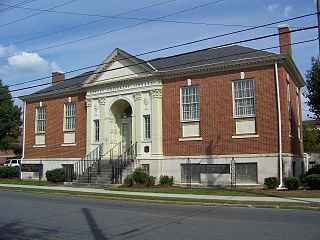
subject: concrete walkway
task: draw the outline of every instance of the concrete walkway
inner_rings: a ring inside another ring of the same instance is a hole
[[[320,203],[320,198],[306,198],[284,197],[260,197],[238,196],[229,196],[207,195],[181,194],[154,193],[146,192],[138,192],[116,191],[90,188],[86,188],[51,186],[41,186],[27,185],[5,184],[0,184],[0,187],[13,188],[39,189],[44,190],[64,191],[75,192],[106,194],[120,195],[140,196],[155,197],[168,198],[168,201],[170,198],[191,199],[218,200],[244,201],[265,202],[290,202],[311,204],[314,203]]]

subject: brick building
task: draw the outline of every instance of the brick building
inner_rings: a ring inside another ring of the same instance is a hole
[[[134,145],[136,149],[134,167],[143,166],[154,176],[167,175],[174,176],[177,184],[187,182],[187,173],[191,168],[192,183],[208,185],[230,185],[231,159],[235,160],[236,177],[238,184],[263,184],[264,177],[283,175],[300,175],[304,169],[301,115],[300,88],[304,85],[304,81],[292,59],[290,34],[287,25],[279,26],[280,54],[263,51],[237,45],[219,48],[212,48],[146,61],[135,57],[119,49],[115,49],[96,70],[65,80],[62,73],[54,73],[52,79],[53,86],[22,98],[25,103],[24,163],[42,163],[45,170],[73,164],[102,144],[101,159],[108,159],[112,148],[112,155],[120,156]],[[29,172],[24,177],[32,177]]]

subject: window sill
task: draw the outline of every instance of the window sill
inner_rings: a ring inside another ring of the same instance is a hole
[[[47,146],[45,145],[33,145],[33,148],[45,148]]]
[[[250,115],[246,116],[233,116],[234,119],[241,119],[244,118],[242,119],[252,118],[256,118],[256,116],[254,115],[248,116]]]
[[[258,135],[238,135],[236,136],[232,136],[233,139],[238,139],[253,138],[257,138],[260,136]]]
[[[69,147],[76,146],[76,143],[65,143],[60,145],[63,147]]]
[[[200,119],[192,119],[188,120],[180,120],[181,123],[191,123],[196,122],[194,123],[200,122]]]
[[[68,130],[64,129],[63,131],[65,132],[69,132],[67,133],[71,132],[75,132],[75,129],[72,129]]]
[[[44,132],[35,132],[35,135],[44,135],[46,133]]]
[[[179,138],[179,142],[188,141],[199,141],[203,140],[202,137],[191,137],[185,138],[187,137],[183,138]]]
[[[144,139],[140,142],[143,143],[151,143],[151,139],[149,137],[148,139]]]

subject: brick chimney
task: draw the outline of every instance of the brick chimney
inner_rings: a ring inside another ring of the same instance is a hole
[[[52,72],[52,83],[53,85],[57,83],[65,80],[65,76],[63,72]]]
[[[290,27],[286,24],[284,24],[279,26],[278,25],[279,38],[280,50],[280,54],[287,54],[291,57],[292,57],[291,40],[291,34],[289,28]]]

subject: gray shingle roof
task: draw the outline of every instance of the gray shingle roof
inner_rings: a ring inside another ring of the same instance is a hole
[[[85,81],[93,72],[94,71],[88,71],[90,72],[86,72],[66,80],[60,82],[46,88],[38,91],[30,95],[29,96],[47,93],[56,92],[64,90],[74,90],[81,87],[82,85]]]
[[[276,55],[277,54],[269,52],[241,46],[237,45],[225,47],[219,48],[210,48],[182,54],[161,58],[152,59],[148,61],[154,68],[160,71],[179,69],[190,67],[194,67],[209,64],[213,64],[226,62],[231,61],[244,59],[253,58]]]

